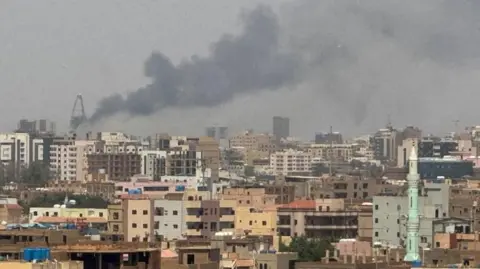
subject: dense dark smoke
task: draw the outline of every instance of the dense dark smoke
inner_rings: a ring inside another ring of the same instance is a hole
[[[264,6],[242,15],[244,26],[243,32],[237,36],[225,36],[213,44],[209,56],[205,58],[196,57],[175,67],[163,54],[153,54],[146,65],[146,75],[152,79],[153,83],[126,96],[112,96],[100,102],[98,109],[92,118],[93,122],[119,112],[135,115],[149,115],[160,110],[168,115],[161,118],[163,128],[176,127],[171,119],[180,114],[190,122],[182,125],[198,129],[213,121],[256,128],[266,126],[274,113],[290,116],[300,129],[313,133],[313,123],[335,123],[345,130],[357,127],[365,129],[377,128],[386,122],[388,114],[401,125],[416,124],[434,131],[457,117],[463,121],[478,122],[470,108],[477,106],[480,64],[480,15],[480,2],[471,0],[423,0],[412,3],[401,0],[297,0],[283,6],[277,15]],[[204,120],[207,113],[216,119]],[[228,102],[228,109],[217,106]],[[256,111],[247,115],[245,110]]]
[[[173,65],[167,56],[155,52],[145,64],[145,76],[152,78],[153,83],[129,94],[124,98],[119,95],[110,96],[100,101],[98,108],[91,118],[92,122],[119,112],[127,112],[133,116],[138,115],[149,115],[166,107],[183,106],[214,106],[230,100],[237,95],[265,89],[277,89],[294,81],[297,62],[294,56],[281,52],[279,48],[279,26],[275,15],[268,7],[261,6],[242,16],[244,27],[243,32],[237,36],[225,35],[217,42],[212,45],[210,56],[206,58],[194,57],[189,61],[184,62],[177,66]]]

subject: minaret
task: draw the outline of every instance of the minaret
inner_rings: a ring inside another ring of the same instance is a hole
[[[413,146],[409,157],[409,172],[407,176],[408,192],[409,205],[407,227],[407,244],[406,255],[404,260],[408,262],[413,262],[420,261],[419,248],[419,216],[418,203],[419,183],[420,177],[418,173],[418,160],[415,146]]]

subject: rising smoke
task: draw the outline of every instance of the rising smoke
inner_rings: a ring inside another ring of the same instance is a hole
[[[101,100],[98,108],[91,118],[93,122],[112,115],[118,112],[128,112],[131,116],[144,115],[149,115],[157,111],[168,107],[185,106],[214,106],[227,102],[239,94],[245,94],[263,89],[276,89],[294,82],[297,60],[290,54],[282,53],[279,48],[279,26],[275,15],[268,7],[261,6],[242,16],[244,26],[243,33],[237,36],[226,35],[212,45],[210,56],[206,58],[194,57],[189,61],[184,62],[177,66],[173,65],[167,56],[160,53],[153,53],[145,65],[145,75],[151,78],[153,83],[129,94],[124,98],[119,95],[114,95]]]
[[[244,32],[236,37],[225,36],[213,44],[210,56],[205,58],[193,57],[190,61],[174,66],[165,55],[155,53],[146,63],[146,75],[152,78],[153,83],[124,97],[117,95],[102,100],[92,118],[93,122],[120,113],[128,113],[134,118],[139,115],[151,115],[160,110],[168,116],[177,115],[183,119],[191,118],[190,126],[201,127],[211,123],[199,122],[199,114],[219,115],[216,120],[234,124],[249,124],[245,128],[265,125],[274,114],[288,115],[299,124],[295,127],[310,133],[318,131],[318,127],[307,127],[319,121],[326,125],[336,121],[342,130],[378,128],[384,124],[389,113],[399,125],[416,124],[434,131],[458,118],[464,122],[476,120],[468,107],[475,106],[479,80],[480,2],[471,0],[429,0],[410,2],[395,0],[344,1],[340,0],[300,0],[284,6],[278,15],[263,6],[243,15]]]

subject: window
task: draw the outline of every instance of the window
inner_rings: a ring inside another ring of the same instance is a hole
[[[99,215],[99,217],[103,217],[103,212],[100,212]]]
[[[400,232],[397,232],[397,237],[400,238]]]
[[[400,219],[397,219],[397,224],[400,224]]]
[[[375,223],[378,223],[378,218],[375,218]]]
[[[154,229],[159,229],[159,221],[155,221],[154,224]]]
[[[178,211],[174,210],[173,213],[173,215],[178,215]]]
[[[48,216],[49,216],[49,212],[45,212],[45,215]]]
[[[143,228],[146,229],[148,228],[148,224],[143,224]]]
[[[379,206],[377,205],[375,205],[375,210],[378,210],[379,208]]]
[[[174,229],[178,229],[178,225],[176,224],[174,224],[173,227]]]
[[[375,237],[378,237],[378,232],[375,232]]]
[[[118,224],[114,224],[113,226],[113,230],[114,232],[118,232],[119,230],[119,225]]]
[[[34,216],[37,216],[38,214],[37,210],[36,212],[35,210],[33,213]]]
[[[137,228],[137,224],[136,223],[132,223],[132,228]]]
[[[148,210],[143,210],[143,215],[148,215]]]
[[[267,225],[267,222],[266,221],[262,221],[262,225],[265,226]]]
[[[137,214],[137,211],[136,210],[132,210],[132,214],[135,215]]]
[[[249,221],[249,225],[252,225],[252,221]]]
[[[118,212],[114,212],[113,214],[113,218],[114,220],[118,220],[119,218],[119,213]]]

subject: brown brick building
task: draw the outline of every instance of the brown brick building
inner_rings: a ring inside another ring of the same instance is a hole
[[[96,153],[87,155],[88,165],[88,172],[93,173],[97,172],[101,169],[105,169],[105,172],[108,176],[110,180],[115,181],[129,181],[131,176],[141,173],[141,156],[137,154],[127,153]]]

